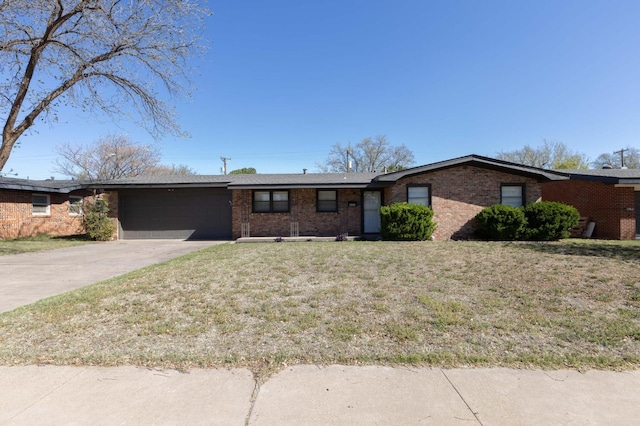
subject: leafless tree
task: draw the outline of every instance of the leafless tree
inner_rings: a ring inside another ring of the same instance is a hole
[[[345,146],[338,143],[333,146],[325,163],[317,165],[320,170],[324,172],[390,172],[404,169],[410,166],[414,163],[414,154],[405,145],[391,146],[385,135],[379,135],[373,138],[365,138],[354,146],[350,143]]]
[[[159,148],[149,145],[140,145],[135,143],[126,135],[111,135],[97,141],[94,145],[76,146],[65,144],[55,148],[60,157],[56,160],[56,172],[81,180],[106,180],[137,176],[150,173],[157,168],[160,158]]]
[[[205,17],[210,13],[201,0],[0,0],[0,113],[3,128],[0,149],[0,172],[19,138],[39,120],[55,122],[57,106],[67,105],[91,112],[101,111],[112,117],[124,114],[144,126],[155,136],[165,133],[181,134],[172,109],[160,99],[161,90],[172,96],[188,93],[188,60],[191,54],[202,52],[204,45],[201,37]],[[137,113],[128,116],[123,110],[123,104],[130,104]]]
[[[592,164],[594,168],[612,167],[613,168],[619,169],[623,166],[630,169],[640,169],[640,150],[627,146],[626,148],[610,153],[606,153],[600,154]],[[622,162],[624,158],[624,165]]]
[[[193,169],[186,165],[180,164],[176,165],[176,164],[169,165],[159,164],[148,168],[144,171],[143,175],[166,176],[172,175],[175,176],[182,176],[193,175],[198,174]]]
[[[542,145],[535,147],[527,145],[522,149],[498,153],[497,158],[503,160],[544,169],[587,169],[589,164],[587,157],[582,153],[571,151],[565,143],[561,142],[544,140]]]

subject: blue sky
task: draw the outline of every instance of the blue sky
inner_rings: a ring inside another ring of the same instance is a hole
[[[137,143],[159,143],[165,164],[185,164],[202,174],[220,174],[222,156],[230,158],[228,170],[253,166],[261,173],[300,173],[304,167],[314,172],[335,143],[356,143],[366,136],[385,135],[392,144],[404,144],[415,153],[416,166],[469,154],[493,156],[500,152],[541,144],[543,140],[560,141],[594,159],[602,152],[611,152],[627,146],[640,146],[640,1],[601,0],[537,0],[533,1],[493,0],[335,0],[313,1],[287,0],[213,0],[208,3],[215,14],[208,20],[209,52],[198,62],[199,74],[194,77],[196,91],[190,99],[174,100],[181,124],[192,136],[183,140],[168,136],[158,142],[130,123],[61,110],[59,123],[38,123],[34,133],[24,137],[3,171],[15,170],[19,177],[37,179],[62,176],[52,173],[56,145],[63,143],[90,143],[111,133],[128,133]]]

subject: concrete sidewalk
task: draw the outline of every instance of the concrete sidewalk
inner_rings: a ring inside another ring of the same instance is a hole
[[[0,425],[136,424],[173,425],[300,425],[441,424],[446,425],[637,424],[640,417],[640,371],[620,372],[535,371],[504,369],[451,369],[329,366],[325,367],[303,365],[286,368],[260,385],[249,370],[197,369],[184,373],[173,370],[159,370],[131,367],[102,368],[98,367],[0,366]],[[43,252],[0,257],[0,312],[204,248],[221,242],[154,240],[150,241],[117,241]]]
[[[325,367],[303,365],[285,368],[259,387],[250,371],[243,369],[228,370],[196,369],[186,373],[130,367],[111,368],[34,366],[0,368],[0,425],[129,424],[278,425],[289,424],[326,425],[382,424],[493,425],[588,424],[610,425],[637,424],[640,414],[640,371],[618,372],[535,371],[504,369],[451,369],[329,366]]]
[[[56,295],[157,263],[171,259],[221,243],[226,241],[141,240],[121,240],[16,255],[0,256],[0,313],[5,312],[50,296]]]

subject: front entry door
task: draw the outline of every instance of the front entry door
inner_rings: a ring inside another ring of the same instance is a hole
[[[381,191],[363,191],[363,233],[367,234],[370,233],[380,233],[381,226],[380,225],[380,215],[379,211],[382,203],[382,195]]]

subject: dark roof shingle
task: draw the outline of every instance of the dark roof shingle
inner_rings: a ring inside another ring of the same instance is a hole
[[[79,189],[87,188],[87,183],[75,180],[31,180],[14,178],[0,177],[0,188],[5,189],[54,193],[68,193]]]

